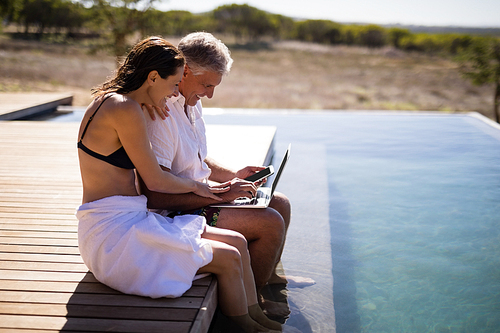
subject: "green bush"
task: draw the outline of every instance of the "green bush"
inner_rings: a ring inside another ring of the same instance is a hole
[[[338,44],[342,42],[341,25],[337,23],[331,21],[325,20],[304,20],[296,23],[292,36],[294,39],[298,39],[304,41],[328,44]]]

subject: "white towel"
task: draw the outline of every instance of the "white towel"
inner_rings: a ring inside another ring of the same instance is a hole
[[[189,215],[177,216],[173,219],[147,211],[146,196],[114,196],[81,205],[78,209],[76,215],[79,221],[78,235],[80,253],[85,263],[97,280],[121,292],[155,298],[162,297],[179,297],[190,288],[194,277],[199,268],[211,262],[213,255],[211,246],[208,241],[200,237],[205,227],[205,219],[199,216]]]

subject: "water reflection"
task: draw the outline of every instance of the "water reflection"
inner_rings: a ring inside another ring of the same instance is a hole
[[[361,331],[356,298],[356,288],[354,270],[356,262],[352,252],[352,231],[348,211],[348,203],[342,196],[333,182],[329,181],[329,188],[330,208],[329,212],[331,232],[332,266],[335,318],[337,333],[356,333]],[[329,177],[330,180],[334,177]]]

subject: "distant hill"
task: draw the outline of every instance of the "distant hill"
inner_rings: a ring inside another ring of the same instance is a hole
[[[395,27],[400,28],[407,29],[414,33],[428,33],[432,34],[437,33],[441,34],[444,33],[471,34],[469,35],[495,36],[500,36],[500,28],[486,28],[470,27],[448,26],[428,26],[408,25],[404,25],[397,24],[393,25],[382,25],[387,28],[391,28]]]

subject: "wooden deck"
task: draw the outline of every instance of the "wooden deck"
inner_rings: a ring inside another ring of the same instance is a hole
[[[0,332],[54,332],[58,331],[97,332],[107,331],[122,332],[207,332],[217,304],[216,280],[209,277],[195,282],[192,288],[178,299],[153,299],[122,294],[97,282],[83,263],[77,247],[77,221],[74,215],[76,207],[80,204],[82,191],[77,159],[76,138],[78,123],[38,122],[0,122]],[[272,149],[272,143],[275,132],[275,127],[261,127],[268,135],[258,154],[246,155],[241,163],[261,164]],[[218,142],[217,136],[221,127],[209,131],[208,142]],[[219,153],[223,162],[235,162],[235,155]],[[211,147],[212,154],[227,147]],[[222,135],[228,135],[227,129]]]

